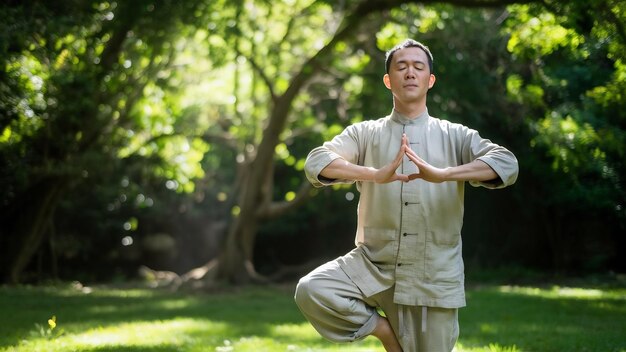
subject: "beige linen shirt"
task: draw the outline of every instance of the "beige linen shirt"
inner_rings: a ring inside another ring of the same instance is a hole
[[[342,268],[364,294],[368,297],[395,285],[394,302],[398,304],[450,308],[465,307],[464,274],[461,233],[464,208],[464,182],[432,183],[419,179],[408,182],[395,182],[384,184],[369,182],[356,182],[359,192],[358,219],[355,242],[356,248],[338,260]],[[518,166],[516,158],[510,151],[481,137],[476,131],[461,125],[429,116],[428,111],[414,119],[410,119],[393,110],[389,116],[352,125],[328,142],[310,152],[305,165],[305,173],[314,186],[320,187],[336,183],[352,183],[352,180],[333,180],[320,176],[320,172],[335,159],[340,158],[358,165],[380,168],[392,162],[400,149],[402,133],[406,133],[412,149],[429,164],[441,168],[465,164],[477,159],[487,163],[500,177],[495,183],[471,182],[474,187],[501,188],[512,184],[517,180]],[[405,157],[397,172],[407,174],[418,172],[416,166]]]

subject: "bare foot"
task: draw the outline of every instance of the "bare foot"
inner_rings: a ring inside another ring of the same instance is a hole
[[[399,343],[392,329],[390,324],[387,319],[383,317],[379,317],[375,329],[372,333],[372,335],[378,338],[382,342],[383,346],[387,352],[402,352],[402,348]]]

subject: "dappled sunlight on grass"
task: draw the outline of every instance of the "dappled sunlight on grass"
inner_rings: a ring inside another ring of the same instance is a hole
[[[611,351],[620,352],[626,350],[626,343],[623,332],[626,327],[626,290],[619,288],[604,289],[592,288],[579,288],[555,286],[547,287],[497,286],[485,286],[468,291],[468,307],[460,310],[461,334],[458,351],[509,351],[514,347],[514,351],[526,352],[541,351]]]
[[[622,290],[603,291],[599,289],[579,288],[553,286],[548,289],[544,288],[532,287],[508,286],[500,286],[498,290],[503,293],[514,293],[545,298],[558,299],[564,298],[585,299],[616,298],[626,298],[626,289]]]
[[[382,351],[381,345],[377,342],[369,338],[363,341],[347,344],[336,344],[320,340],[318,344],[310,344],[294,339],[295,341],[283,343],[269,338],[255,337],[243,337],[236,341],[225,340],[221,346],[216,347],[215,351],[220,352],[248,351],[253,352],[271,352],[275,351],[302,352],[378,352]]]
[[[458,343],[453,351],[454,352],[523,352],[514,345],[510,346],[504,346],[497,344],[490,344],[486,346],[476,347],[465,347],[462,343]]]
[[[196,304],[188,298],[172,299],[163,299],[156,302],[151,302],[150,309],[158,311],[178,310],[182,310],[186,309]],[[134,309],[131,307],[123,307],[118,304],[111,304],[107,305],[99,305],[86,308],[89,313],[98,314],[106,314],[115,313],[120,311],[120,309]],[[135,307],[134,308],[139,309],[143,309],[143,306]]]
[[[228,324],[211,322],[206,320],[182,319],[176,319],[167,321],[148,321],[102,326],[75,333],[68,333],[53,340],[41,338],[37,339],[23,340],[15,351],[67,351],[69,346],[74,346],[69,349],[73,350],[80,346],[80,350],[105,349],[113,351],[123,347],[137,347],[137,350],[153,347],[161,348],[166,347],[172,350],[176,350],[182,346],[193,345],[194,341],[201,342],[195,336],[209,334],[213,336],[225,334],[228,330]],[[208,342],[219,343],[219,339],[215,338],[212,342],[204,339],[204,343]],[[69,329],[74,330],[70,324]]]
[[[68,340],[87,345],[117,344],[124,345],[158,345],[164,344],[171,345],[178,345],[188,340],[189,334],[200,333],[204,333],[209,331],[213,334],[217,334],[224,333],[228,328],[227,324],[187,319],[179,319],[167,321],[152,321],[131,323],[93,329],[87,331],[73,336]]]
[[[0,333],[0,352],[74,351],[87,352],[163,352],[167,351],[200,352],[210,351],[223,352],[237,351],[360,352],[382,351],[380,343],[373,337],[350,344],[335,344],[323,339],[303,317],[293,302],[292,287],[257,287],[253,286],[202,294],[169,293],[160,291],[95,288],[87,294],[81,290],[41,288],[0,288],[0,325],[4,327]],[[534,352],[589,351],[626,352],[623,332],[626,328],[626,297],[623,289],[596,289],[560,287],[482,286],[468,290],[468,307],[461,309],[459,314],[461,333],[455,352]],[[51,333],[42,333],[36,326],[48,327],[47,320],[56,315],[55,328]]]
[[[286,324],[274,325],[270,332],[270,337],[276,341],[284,341],[288,351],[376,351],[380,351],[380,343],[374,338],[368,338],[364,340],[349,344],[333,344],[323,339],[313,328],[307,321],[300,324]]]
[[[302,340],[304,341],[309,340],[319,340],[319,335],[311,326],[308,322],[304,322],[300,324],[285,324],[275,325],[271,327],[270,334],[271,336],[277,338],[288,338]]]
[[[122,298],[148,298],[158,296],[161,292],[139,288],[121,289],[117,290],[103,289],[85,286],[78,282],[73,282],[67,286],[59,287],[54,286],[38,288],[30,288],[36,290],[43,290],[50,294],[63,297],[74,297],[78,295],[99,297]]]

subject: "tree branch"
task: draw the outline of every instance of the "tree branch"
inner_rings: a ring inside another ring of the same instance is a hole
[[[253,69],[261,78],[266,85],[269,91],[272,101],[275,102],[277,98],[274,90],[273,83],[265,73],[260,65],[258,65],[252,56],[248,56],[243,53],[237,48],[235,48],[236,53],[246,58],[250,63]]]
[[[277,218],[291,210],[301,205],[310,198],[310,191],[312,186],[308,181],[304,181],[301,185],[297,193],[295,198],[291,201],[284,201],[272,202],[266,205],[267,206],[260,207],[257,213],[258,218],[264,220]]]
[[[229,134],[225,133],[219,134],[212,134],[206,133],[199,135],[193,135],[177,133],[165,133],[153,136],[147,140],[140,146],[136,148],[125,157],[124,158],[126,159],[131,157],[138,153],[142,148],[150,144],[159,140],[179,136],[183,136],[187,138],[199,138],[208,143],[213,143],[217,142],[227,146],[234,150],[238,149],[234,138],[232,138]]]

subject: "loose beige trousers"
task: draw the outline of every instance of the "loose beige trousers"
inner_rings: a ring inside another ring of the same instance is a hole
[[[300,310],[318,332],[327,339],[334,342],[351,342],[364,338],[372,333],[380,316],[377,311],[377,307],[383,312],[389,321],[402,347],[404,352],[451,352],[459,335],[458,316],[458,309],[399,305],[393,302],[393,287],[367,298],[350,279],[334,260],[319,267],[301,279],[296,287],[295,300]]]

